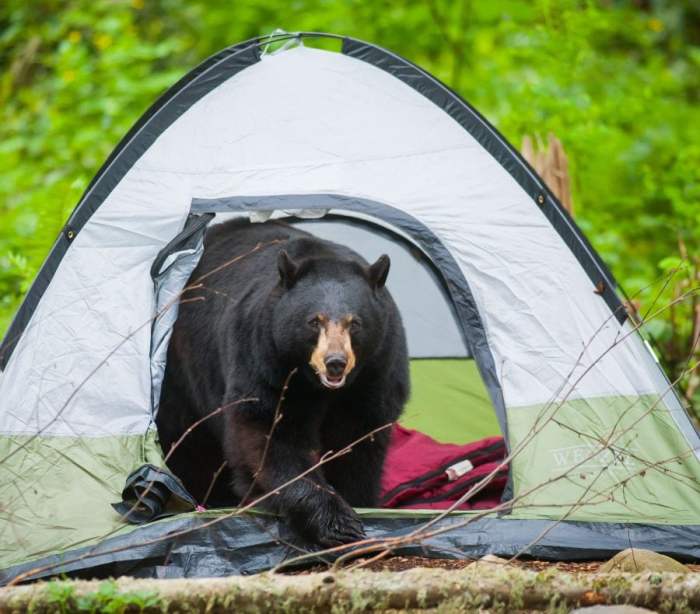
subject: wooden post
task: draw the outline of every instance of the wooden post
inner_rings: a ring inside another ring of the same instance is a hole
[[[546,146],[537,134],[534,139],[527,134],[523,139],[521,150],[522,155],[542,178],[567,211],[573,216],[574,213],[570,177],[568,167],[568,159],[561,142],[551,131],[547,137]]]

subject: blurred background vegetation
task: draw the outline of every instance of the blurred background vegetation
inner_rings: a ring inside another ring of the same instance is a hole
[[[693,343],[700,331],[700,308],[697,297],[700,235],[700,8],[698,0],[347,0],[241,0],[236,2],[189,0],[4,0],[0,7],[0,335],[5,331],[22,297],[66,219],[92,177],[117,142],[160,93],[207,56],[227,45],[280,28],[344,33],[388,47],[431,71],[470,101],[518,147],[527,134],[536,139],[554,133],[568,154],[575,216],[642,314],[677,301],[646,326],[673,377],[682,374],[690,354],[700,357]],[[698,375],[685,374],[681,385],[688,400],[700,408]]]

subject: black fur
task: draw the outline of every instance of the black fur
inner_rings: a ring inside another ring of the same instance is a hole
[[[229,407],[194,430],[174,452],[168,463],[197,500],[202,501],[215,473],[225,459],[228,464],[215,483],[207,505],[225,506],[240,504],[253,482],[286,378],[296,368],[281,408],[282,418],[275,428],[264,465],[247,500],[275,490],[313,465],[328,450],[338,451],[367,432],[398,419],[409,392],[408,362],[405,337],[398,310],[384,285],[390,260],[384,256],[371,266],[349,248],[320,239],[282,223],[252,224],[234,221],[215,226],[206,234],[204,256],[189,280],[196,287],[185,293],[171,341],[157,424],[161,443],[165,453],[192,423],[220,407],[247,397],[258,399]],[[273,495],[267,507],[287,516],[295,530],[324,546],[351,541],[363,536],[362,524],[350,506],[375,506],[378,499],[381,473],[389,437],[388,428],[344,455]],[[356,315],[351,341],[357,362],[343,389],[325,389],[308,363],[318,335],[308,321],[320,311],[334,317]],[[243,256],[239,261],[220,267],[237,256]]]

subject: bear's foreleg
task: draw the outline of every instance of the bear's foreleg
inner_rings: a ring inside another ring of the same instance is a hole
[[[350,506],[327,481],[320,469],[311,469],[319,462],[317,441],[318,437],[308,433],[299,432],[299,428],[288,428],[284,420],[273,430],[267,420],[241,413],[231,415],[232,423],[228,430],[232,438],[228,446],[230,463],[239,477],[235,486],[237,495],[242,498],[250,493],[255,497],[272,493],[261,505],[287,517],[294,529],[306,538],[325,546],[332,546],[361,539],[365,536],[361,521]],[[248,476],[247,482],[239,478],[242,473]],[[268,441],[270,431],[273,435]]]
[[[328,480],[352,507],[377,507],[379,498],[382,472],[390,437],[390,428],[388,427],[373,434],[370,438],[352,446],[351,451],[329,462],[323,469]],[[362,428],[357,424],[345,424],[341,421],[334,420],[331,427],[325,429],[324,448],[337,451],[370,432],[385,425],[366,425]]]

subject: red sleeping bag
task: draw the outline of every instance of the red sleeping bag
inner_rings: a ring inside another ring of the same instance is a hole
[[[506,454],[503,438],[499,436],[490,437],[464,445],[440,443],[420,432],[396,425],[393,429],[382,478],[381,506],[386,508],[441,509],[448,508],[482,479],[498,468]],[[486,509],[498,506],[507,481],[508,469],[506,465],[499,469],[488,485],[459,506],[459,510]]]

